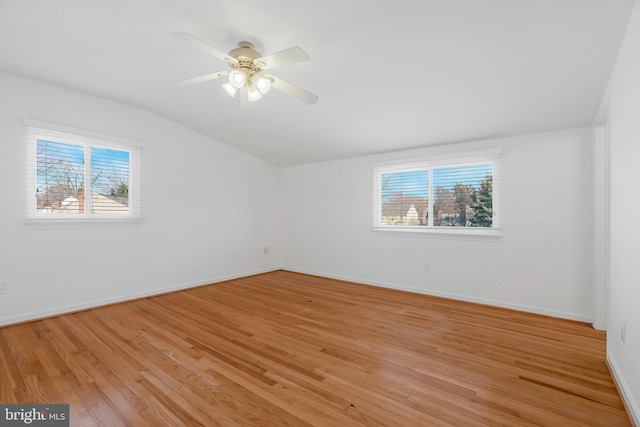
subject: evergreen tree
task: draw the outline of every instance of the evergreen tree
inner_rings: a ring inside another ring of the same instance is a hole
[[[469,222],[472,227],[492,227],[492,176],[487,176],[480,184],[480,188],[471,195],[472,200],[470,206],[474,213],[473,218],[471,218]]]
[[[124,198],[128,198],[128,185],[125,183],[121,183],[115,188],[114,192],[116,197]]]

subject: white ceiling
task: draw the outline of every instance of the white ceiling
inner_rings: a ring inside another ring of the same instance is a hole
[[[290,165],[440,144],[590,125],[603,94],[635,0],[326,0],[322,1],[276,0],[269,1],[249,0],[0,0],[0,70],[143,108],[278,165]],[[188,87],[169,86],[169,82],[229,68],[225,63],[171,36],[175,32],[187,32],[227,52],[241,40],[251,41],[264,55],[298,45],[308,53],[312,61],[273,69],[271,73],[315,93],[321,99],[312,107],[273,89],[259,102],[243,106],[238,99],[231,99],[216,80]]]

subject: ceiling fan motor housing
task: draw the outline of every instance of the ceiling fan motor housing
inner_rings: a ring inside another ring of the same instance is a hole
[[[259,73],[264,68],[265,64],[258,62],[254,62],[254,60],[262,57],[263,55],[254,49],[254,46],[250,42],[242,41],[237,44],[240,46],[229,51],[229,55],[238,61],[237,68],[241,68],[251,74]]]

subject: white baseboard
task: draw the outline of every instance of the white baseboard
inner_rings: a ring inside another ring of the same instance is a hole
[[[365,279],[330,274],[301,269],[282,267],[283,270],[312,275],[375,286],[440,297],[475,303],[511,309],[538,314],[578,321],[587,323],[591,323],[593,320],[590,316],[574,313],[514,303],[453,293],[446,292],[430,289],[421,289],[399,286],[395,284],[373,281]]]
[[[94,300],[45,310],[23,313],[17,316],[0,317],[0,326],[4,326],[53,316],[97,307],[161,294],[239,278],[283,269],[289,271],[347,281],[429,295],[476,303],[512,309],[584,322],[592,322],[590,317],[578,314],[513,303],[446,292],[429,289],[421,289],[399,286],[395,284],[373,281],[359,278],[329,274],[321,272],[285,267],[252,271],[240,274],[221,276],[189,283],[180,284],[163,288],[98,300]]]
[[[0,317],[0,326],[5,326],[13,324],[36,320],[68,313],[75,312],[107,305],[168,293],[201,286],[250,276],[278,270],[281,268],[272,268],[270,269],[259,270],[233,275],[220,276],[213,278],[200,280],[195,282],[185,283],[147,291],[122,295],[114,297],[96,300],[38,311],[23,313],[16,316]]]
[[[640,410],[635,402],[623,377],[615,361],[609,352],[607,352],[606,360],[613,378],[624,402],[626,408],[632,421],[636,427],[640,427]]]

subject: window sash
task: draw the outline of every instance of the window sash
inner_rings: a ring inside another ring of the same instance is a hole
[[[498,162],[502,150],[496,149],[478,153],[476,152],[456,157],[446,156],[428,160],[374,165],[374,196],[373,229],[384,230],[467,233],[478,234],[495,231],[500,229],[499,186],[500,171]],[[469,192],[467,203],[464,212],[459,204],[457,212],[447,212],[446,220],[441,216],[442,212],[434,212],[434,206],[442,207],[442,200],[437,200],[438,192],[449,195],[448,208],[452,210],[455,200],[451,198],[454,187],[458,184],[463,184],[456,189],[460,200],[464,200],[465,186],[470,186],[482,190],[474,200],[471,195],[474,191]],[[397,206],[389,206],[389,194],[394,192],[389,190],[389,175],[404,178],[406,182],[402,182],[394,187],[407,194],[397,193],[395,202]],[[488,227],[484,212],[487,204],[486,195],[491,188],[491,225]],[[452,175],[447,190],[438,189],[446,179],[446,172],[453,174],[462,174],[474,172],[474,176]],[[405,174],[421,172],[427,177],[420,182],[407,180]],[[394,217],[389,214],[397,210],[403,211],[403,217]],[[491,182],[486,182],[487,174],[490,170]],[[469,213],[474,214],[476,219],[469,218]],[[459,224],[464,220],[464,225]]]
[[[27,139],[29,150],[27,158],[29,174],[27,182],[27,217],[29,221],[45,220],[50,221],[69,221],[73,222],[109,220],[118,221],[140,220],[139,175],[139,153],[142,146],[127,146],[120,141],[115,142],[86,133],[80,135],[57,130],[45,129],[38,127],[27,127]],[[75,183],[75,193],[66,202],[73,204],[68,206],[67,212],[63,209],[46,211],[38,208],[38,200],[34,196],[34,191],[39,189],[39,175],[43,178],[40,159],[39,147],[48,144],[56,144],[57,148],[63,148],[61,160],[62,166],[67,167],[82,165],[82,171],[74,170],[81,177],[82,183]],[[108,183],[106,179],[120,180],[112,184],[124,184],[117,194],[115,185],[113,193],[106,190]],[[69,151],[71,146],[83,152],[82,158],[75,152]],[[126,159],[126,162],[117,162],[118,158],[108,159],[109,155]],[[126,204],[121,196],[125,193],[126,186]],[[91,188],[93,180],[96,188]],[[80,187],[82,192],[77,192]]]

